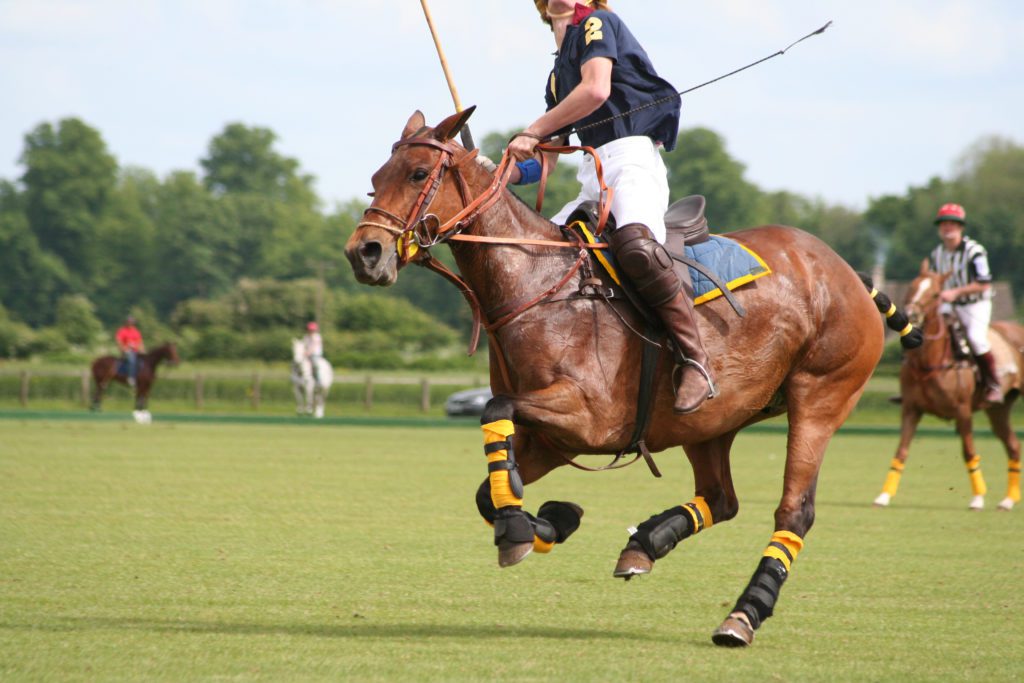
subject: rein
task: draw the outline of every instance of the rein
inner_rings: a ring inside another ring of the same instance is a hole
[[[477,150],[467,151],[449,142],[423,136],[418,132],[393,144],[392,153],[402,146],[425,146],[440,150],[440,155],[405,219],[382,208],[372,205],[365,210],[363,220],[355,227],[378,227],[396,236],[396,254],[403,265],[412,262],[436,272],[456,286],[466,299],[472,311],[473,325],[468,351],[471,356],[478,346],[481,328],[486,329],[505,386],[511,391],[512,384],[506,360],[496,333],[499,329],[535,306],[549,300],[569,282],[588,263],[588,250],[609,248],[605,242],[587,242],[573,232],[566,232],[567,240],[496,237],[468,234],[464,232],[486,211],[499,201],[511,175],[513,165],[511,156],[505,152],[490,184],[482,194],[473,199],[461,169],[463,165],[477,155]],[[503,304],[489,312],[497,318],[490,321],[469,282],[429,254],[431,247],[449,241],[483,244],[535,246],[578,250],[577,258],[560,280],[540,293],[526,300]],[[550,166],[544,153],[566,154],[582,150],[593,158],[599,186],[599,220],[595,230],[597,237],[602,234],[608,220],[613,192],[604,182],[600,159],[593,148],[584,146],[559,146],[537,145],[542,161],[542,174],[536,208],[540,212]],[[642,438],[650,417],[647,406],[642,406],[638,415],[637,428],[626,449],[618,453],[610,464],[596,468],[584,466],[563,455],[563,459],[573,467],[592,472],[624,467],[644,458],[655,477],[661,476]],[[428,211],[448,171],[454,175],[463,208],[445,221]],[[649,340],[640,335],[645,341],[644,374],[653,373],[656,361]],[[626,451],[637,447],[637,452],[632,460],[620,462]],[[371,214],[379,214],[392,224],[366,219]]]
[[[499,201],[511,175],[513,163],[507,151],[503,156],[491,183],[483,193],[471,200],[470,189],[461,170],[464,164],[476,156],[477,150],[467,151],[451,142],[425,137],[418,132],[393,144],[392,153],[404,146],[427,146],[440,151],[439,158],[425,180],[423,187],[405,219],[373,204],[364,211],[364,219],[355,227],[378,227],[396,236],[396,251],[402,265],[412,262],[430,269],[449,280],[465,297],[472,311],[473,327],[468,352],[471,356],[478,346],[481,327],[489,333],[493,343],[497,343],[492,333],[534,306],[550,297],[570,281],[586,261],[587,250],[608,248],[606,243],[588,243],[573,235],[574,242],[542,239],[496,237],[468,234],[464,232],[482,214]],[[486,321],[479,299],[469,284],[459,275],[429,254],[430,248],[447,241],[455,241],[483,244],[516,245],[576,249],[580,253],[573,265],[560,281],[537,296],[522,303],[506,304],[499,308],[503,312],[496,321]],[[605,185],[599,158],[593,148],[582,146],[552,146],[538,145],[538,151],[565,154],[582,150],[593,157],[601,191],[600,220],[596,232],[601,234],[610,211],[612,190]],[[448,171],[454,176],[463,208],[444,222],[429,210]],[[371,214],[378,214],[388,220],[391,224],[366,219]],[[502,366],[503,378],[509,383],[503,354],[498,353]],[[548,165],[542,153],[543,178],[547,176]],[[544,193],[539,191],[537,207],[539,211]]]
[[[947,370],[956,369],[957,365],[954,361],[950,344],[944,343],[941,362],[937,365],[917,363],[910,359],[910,365],[919,381],[923,382]],[[926,326],[922,325],[922,336],[925,341],[933,341],[948,340],[948,333],[942,320],[942,316],[938,314],[938,306],[929,305],[928,309],[935,309],[933,315],[926,312],[921,314],[929,327],[934,322],[937,329],[934,333],[929,331]]]

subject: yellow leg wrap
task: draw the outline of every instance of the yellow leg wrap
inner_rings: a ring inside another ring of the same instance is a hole
[[[988,491],[980,468],[980,456],[975,454],[966,464],[971,484],[973,495],[983,495]]]
[[[763,556],[775,558],[781,561],[788,572],[804,544],[802,539],[794,533],[787,531],[776,531],[773,535],[768,546],[764,551]]]
[[[489,471],[489,482],[492,502],[497,509],[510,506],[522,506],[523,501],[513,493],[509,481],[510,472],[507,470]],[[484,437],[484,445],[508,440],[515,431],[513,422],[509,420],[499,420],[482,426]],[[488,463],[506,461],[509,455],[506,448],[487,454]]]
[[[693,521],[694,534],[695,534],[706,528],[710,528],[713,524],[713,518],[709,507],[703,497],[699,496],[695,496],[692,500],[681,507],[690,515]]]
[[[893,458],[882,491],[892,497],[896,494],[905,465],[896,458]]]
[[[533,548],[534,552],[542,553],[542,554],[551,552],[555,544],[554,542],[546,542],[534,535]]]
[[[1007,497],[1017,504],[1021,501],[1021,489],[1020,485],[1021,469],[1021,462],[1010,462],[1008,470],[1008,480]]]

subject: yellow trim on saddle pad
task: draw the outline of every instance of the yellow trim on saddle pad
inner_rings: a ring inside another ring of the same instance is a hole
[[[763,267],[763,271],[753,274],[747,274],[734,279],[726,283],[727,290],[733,291],[741,286],[772,273],[771,269],[759,255],[745,245],[739,242],[734,240],[737,244],[749,254]],[[716,288],[694,299],[694,305],[698,305],[722,296],[723,294],[720,288]]]
[[[592,251],[599,262],[616,284],[620,286],[622,285],[621,281],[614,267],[599,248]],[[586,225],[581,221],[575,221],[571,227],[578,229],[588,244],[595,244],[600,243]]]

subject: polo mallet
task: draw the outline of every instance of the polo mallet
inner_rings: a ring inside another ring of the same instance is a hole
[[[428,26],[432,36],[449,89],[451,93],[456,110],[461,113],[463,108],[451,75],[447,60],[444,53],[426,0],[420,0]],[[460,138],[465,148],[469,150],[475,149],[475,145],[468,124],[465,124],[460,131]]]

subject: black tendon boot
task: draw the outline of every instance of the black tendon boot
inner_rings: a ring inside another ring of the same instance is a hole
[[[673,268],[673,260],[663,246],[655,240],[650,230],[645,225],[634,223],[617,228],[608,238],[616,261],[644,301],[653,308],[663,323],[676,350],[676,399],[673,411],[683,415],[696,411],[706,399],[718,394],[708,356],[701,342],[693,305],[683,282]]]

